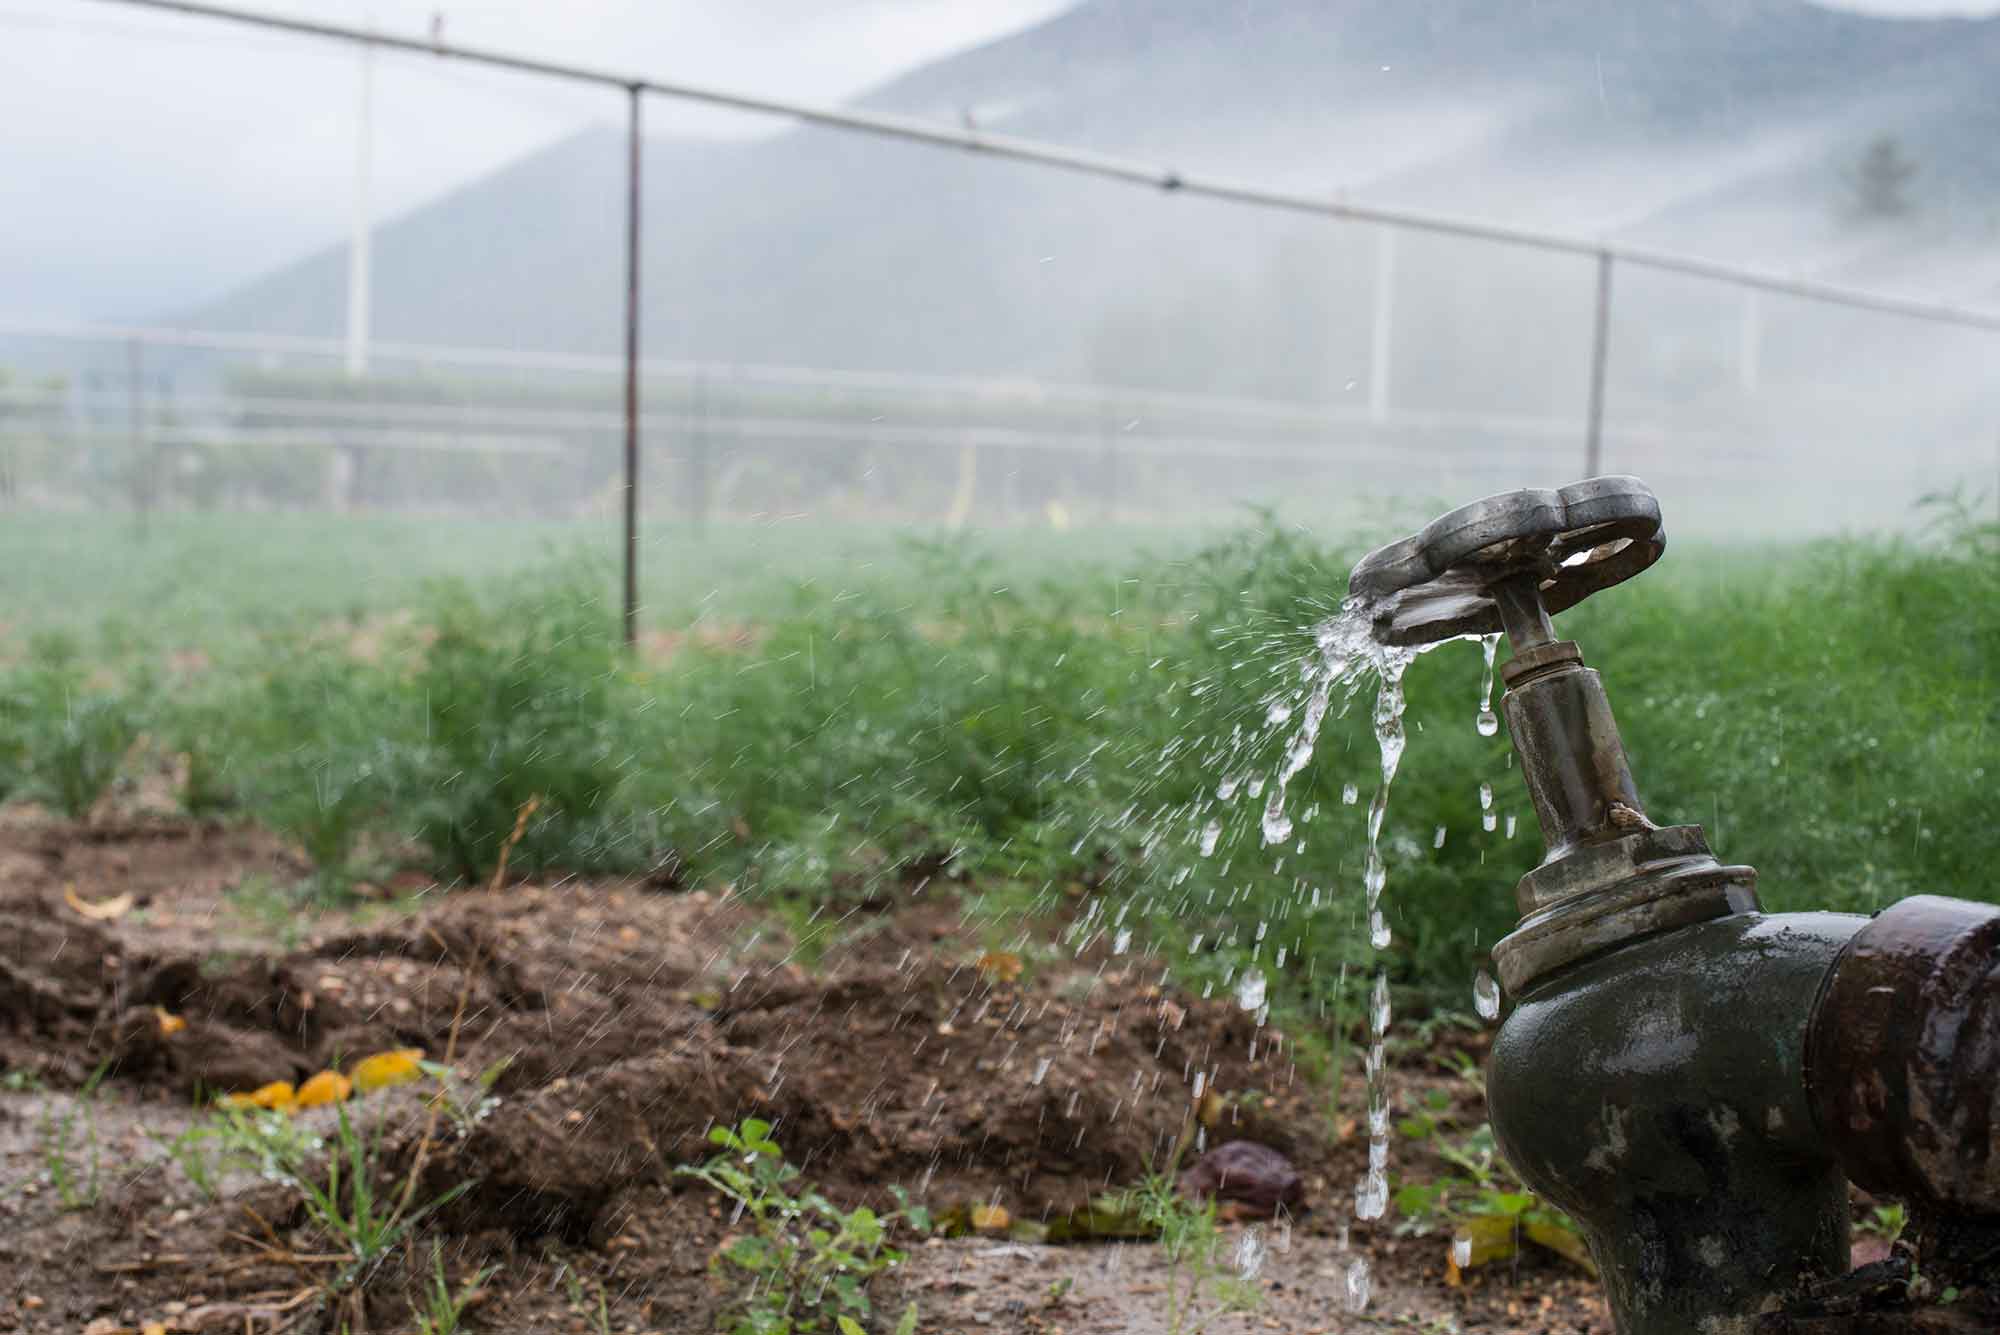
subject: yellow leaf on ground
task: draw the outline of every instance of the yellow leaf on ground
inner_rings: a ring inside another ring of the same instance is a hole
[[[973,1229],[984,1231],[988,1230],[997,1231],[1007,1229],[1011,1223],[1011,1216],[1005,1208],[996,1204],[975,1206],[970,1212],[970,1222]]]
[[[114,920],[133,908],[134,896],[128,892],[103,901],[86,901],[77,894],[74,883],[66,883],[63,892],[63,897],[67,905],[85,918],[100,921]]]
[[[1460,1219],[1455,1226],[1456,1234],[1470,1242],[1468,1257],[1462,1268],[1469,1269],[1513,1258],[1518,1250],[1518,1221],[1514,1215],[1481,1215]]]
[[[1587,1245],[1579,1234],[1554,1222],[1536,1219],[1527,1222],[1524,1229],[1528,1237],[1538,1245],[1558,1253],[1595,1277],[1599,1272]]]
[[[1011,952],[988,951],[981,955],[976,963],[977,970],[991,982],[1010,982],[1019,978],[1023,971],[1023,962],[1020,956]]]
[[[425,1052],[419,1048],[407,1048],[375,1054],[358,1061],[350,1070],[352,1086],[356,1092],[366,1093],[375,1089],[406,1083],[420,1078],[422,1071],[420,1065]]]
[[[185,1019],[156,1005],[153,1009],[161,1036],[169,1036],[186,1030],[187,1026]]]
[[[167,1327],[161,1322],[148,1322],[142,1328],[141,1335],[167,1335]]]
[[[225,1096],[221,1101],[223,1106],[235,1108],[258,1108],[288,1112],[293,1111],[296,1101],[294,1088],[289,1081],[276,1081],[267,1084],[248,1094],[236,1093]]]
[[[320,1106],[345,1100],[352,1094],[353,1086],[349,1078],[334,1070],[324,1070],[309,1078],[296,1092],[296,1105],[301,1108]]]

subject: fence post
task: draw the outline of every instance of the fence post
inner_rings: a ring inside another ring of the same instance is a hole
[[[1116,520],[1119,481],[1117,427],[1114,405],[1101,399],[1098,410],[1101,464],[1101,510],[1103,522],[1110,523]]]
[[[637,83],[628,86],[629,117],[624,374],[624,552],[622,629],[625,646],[636,647],[638,623],[639,352],[640,233],[641,215],[641,112],[643,87]]]
[[[148,535],[151,503],[151,468],[145,423],[144,364],[142,341],[135,337],[127,340],[128,433],[131,452],[132,492],[138,535],[142,540]]]
[[[690,440],[689,471],[689,519],[696,532],[705,531],[710,514],[712,481],[711,475],[710,438],[708,427],[708,384],[705,364],[697,363],[692,373],[688,419]]]
[[[1585,468],[1584,477],[1598,476],[1602,466],[1602,442],[1609,327],[1611,303],[1612,255],[1607,249],[1598,251],[1595,317],[1592,346]]]

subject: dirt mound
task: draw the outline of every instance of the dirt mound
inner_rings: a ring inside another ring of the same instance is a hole
[[[998,1203],[1014,1221],[1051,1217],[1151,1168],[1182,1127],[1198,1081],[1209,1142],[1254,1141],[1283,1152],[1299,1171],[1311,1215],[1264,1223],[1283,1268],[1263,1283],[1274,1329],[1322,1329],[1364,1247],[1380,1293],[1411,1318],[1452,1310],[1506,1329],[1587,1329],[1602,1313],[1587,1281],[1524,1267],[1441,1291],[1442,1242],[1347,1225],[1346,1187],[1360,1171],[1361,1137],[1328,1137],[1323,1097],[1294,1071],[1288,1044],[1234,1005],[1159,990],[1159,960],[1098,950],[994,960],[945,884],[855,904],[817,954],[798,955],[784,918],[725,895],[574,883],[445,894],[399,879],[377,900],[336,915],[296,907],[283,891],[304,869],[281,843],[255,831],[209,826],[88,828],[0,816],[0,1291],[0,1330],[134,1329],[162,1317],[169,1330],[337,1328],[332,1311],[312,1306],[329,1239],[292,1191],[242,1166],[209,1189],[170,1156],[173,1137],[207,1122],[191,1095],[291,1080],[389,1048],[417,1047],[454,1069],[461,1094],[484,1072],[491,1093],[436,1113],[433,1082],[369,1094],[353,1108],[382,1134],[379,1176],[400,1186],[419,1167],[416,1201],[471,1183],[367,1288],[368,1329],[405,1329],[440,1256],[458,1283],[491,1273],[475,1320],[486,1330],[594,1330],[607,1307],[618,1329],[708,1330],[731,1299],[708,1263],[734,1230],[726,1202],[673,1170],[709,1155],[709,1127],[760,1116],[810,1183],[844,1205],[882,1204],[898,1184],[935,1208]],[[1162,1330],[1154,1249],[1037,1247],[988,1235],[920,1243],[881,1298],[921,1303],[924,1331]],[[320,1107],[296,1115],[301,1134],[331,1137],[336,1112]],[[1462,1087],[1406,1071],[1410,1098]],[[1517,1305],[1514,1282],[1539,1286],[1540,1309]],[[1551,1327],[1547,1303],[1558,1299],[1575,1324]],[[55,1155],[68,1155],[67,1190],[50,1177]]]
[[[761,1116],[813,1180],[857,1196],[882,1197],[891,1183],[931,1197],[1003,1204],[1014,1217],[1049,1217],[1139,1176],[1171,1147],[1187,1116],[1190,1088],[1281,1091],[1293,1076],[1284,1043],[1231,1004],[1170,998],[1115,958],[1088,957],[1028,985],[985,975],[951,941],[950,914],[903,916],[809,978],[774,939],[753,937],[746,908],[702,893],[674,896],[575,885],[438,896],[433,908],[395,926],[336,935],[275,956],[196,954],[171,943],[159,950],[139,922],[91,922],[41,888],[0,901],[0,1001],[6,1002],[8,1063],[89,1069],[108,1061],[110,1079],[164,1087],[179,1098],[290,1080],[385,1049],[416,1046],[462,1070],[497,1072],[491,1112],[426,1149],[426,1173],[439,1184],[478,1180],[458,1208],[466,1228],[503,1226],[521,1236],[588,1237],[607,1202],[634,1185],[671,1184],[676,1166],[706,1157],[711,1126]],[[1294,1131],[1312,1118],[1275,1094],[1238,1107],[1229,1132],[1297,1153]]]

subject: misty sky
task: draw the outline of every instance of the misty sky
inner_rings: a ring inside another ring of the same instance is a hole
[[[90,0],[0,0],[0,219],[0,319],[154,320],[344,235],[352,191],[359,64],[354,53],[333,45]],[[919,63],[1036,22],[1066,7],[1064,0],[477,0],[265,0],[265,8],[423,35],[440,7],[449,39],[607,67],[811,100],[839,100]],[[586,124],[623,115],[613,95],[405,55],[378,59],[372,205],[377,216],[391,215]],[[697,135],[765,132],[772,122],[654,102],[648,104],[649,128]],[[1848,0],[1845,6],[1882,14],[1996,13],[2000,0]]]
[[[0,319],[154,319],[345,234],[354,172],[358,57],[337,45],[89,0],[0,0],[0,219]],[[250,6],[422,35],[441,6],[449,39],[607,67],[820,101],[845,98],[904,69],[1037,21],[1064,7],[1064,0],[571,0],[549,4],[505,0],[253,0]],[[616,95],[417,57],[383,55],[377,62],[373,199],[378,215],[392,214],[592,121],[623,121]],[[653,101],[647,107],[649,129],[697,134],[763,133],[773,122]]]

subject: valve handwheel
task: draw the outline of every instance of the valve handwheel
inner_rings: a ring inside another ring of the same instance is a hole
[[[1361,560],[1351,573],[1350,593],[1375,605],[1374,634],[1383,643],[1407,647],[1507,629],[1522,650],[1517,631],[1571,606],[1646,569],[1664,554],[1665,538],[1658,498],[1636,477],[1613,475],[1587,479],[1555,490],[1527,489],[1494,495],[1448,512],[1413,535],[1382,547]]]

